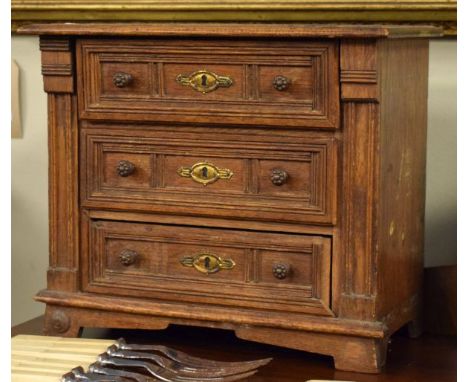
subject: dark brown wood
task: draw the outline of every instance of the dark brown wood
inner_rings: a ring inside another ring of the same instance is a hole
[[[345,371],[354,371],[358,370],[364,373],[373,373],[380,372],[385,362],[387,340],[365,339],[357,337],[341,336],[333,336],[316,333],[308,333],[285,330],[258,328],[241,328],[236,331],[236,335],[240,338],[274,345],[285,346],[289,348],[330,355],[334,358],[335,368]]]
[[[131,162],[126,160],[122,160],[118,162],[117,163],[116,170],[117,174],[121,177],[127,177],[131,175],[135,172],[135,165]]]
[[[79,255],[79,235],[78,164],[78,129],[77,106],[74,84],[74,67],[73,40],[64,38],[53,39],[41,37],[40,46],[42,53],[42,57],[44,80],[44,88],[48,95],[48,126],[49,148],[49,232],[50,254],[48,276],[48,289],[57,290],[77,291],[79,287],[78,259]],[[44,64],[47,69],[44,74]]]
[[[276,168],[270,171],[270,179],[273,184],[277,186],[281,186],[286,183],[289,177],[289,176],[288,172],[282,169],[278,169]]]
[[[88,40],[84,39],[77,42],[78,70],[82,75],[78,83],[81,118],[95,120],[119,120],[210,123],[277,126],[337,128],[339,123],[338,80],[338,51],[336,42],[320,41],[283,41],[169,40]],[[202,69],[214,75],[230,78],[232,85],[204,93],[183,85],[176,79],[182,76],[189,78]],[[288,77],[291,85],[281,91],[274,88],[273,79],[280,75]],[[115,75],[125,72],[133,78],[128,86],[115,87]]]
[[[51,264],[48,287],[36,297],[47,305],[45,329],[47,333],[74,337],[85,326],[160,329],[172,324],[206,326],[234,330],[241,338],[334,356],[336,368],[374,373],[382,370],[390,335],[408,322],[414,336],[421,316],[421,300],[428,42],[423,39],[387,39],[392,32],[418,32],[414,28],[394,30],[384,27],[281,26],[248,24],[226,25],[165,24],[117,26],[105,30],[102,25],[61,25],[42,38],[44,85],[49,94],[51,186]],[[35,29],[43,34],[50,26]]]
[[[333,136],[303,134],[299,137],[286,139],[281,132],[226,129],[199,127],[184,131],[151,125],[150,129],[143,130],[138,125],[127,125],[124,130],[120,126],[88,124],[89,129],[82,128],[81,141],[82,181],[81,188],[82,205],[87,207],[96,205],[135,210],[141,203],[143,211],[164,212],[177,212],[199,216],[218,216],[279,221],[328,224],[336,220],[336,141]],[[220,168],[229,169],[233,174],[230,179],[220,179],[213,183],[206,185],[193,181],[190,177],[180,177],[179,168],[189,168],[199,162],[208,162]],[[281,187],[272,183],[271,174],[277,167],[288,173],[288,179]],[[116,168],[122,160],[135,165],[134,173],[124,177],[118,175]]]
[[[72,39],[61,37],[48,37],[40,37],[40,45],[42,65],[42,72],[44,80],[44,91],[51,93],[74,93],[74,68],[75,64],[74,55],[74,45]]]
[[[77,319],[66,309],[59,308],[54,306],[47,306],[46,311],[43,330],[43,334],[52,336],[69,337],[76,337],[81,334],[82,328],[79,323]]]
[[[348,316],[353,315],[361,319],[367,315],[381,317],[393,331],[416,315],[420,309],[422,279],[425,164],[428,42],[421,40],[382,40],[377,42],[348,40],[342,45],[341,65],[344,70],[341,74],[342,88],[342,98],[346,101],[344,111],[344,186],[345,200],[352,201],[344,208],[350,208],[344,216],[344,236],[343,247],[345,266],[344,295],[340,302],[340,310]],[[372,227],[376,227],[375,234],[371,235]],[[397,89],[407,89],[402,94]],[[409,64],[401,66],[402,61]]]
[[[215,303],[221,305],[243,306],[286,311],[307,312],[329,315],[330,255],[330,240],[315,236],[279,235],[201,229],[169,227],[160,225],[110,222],[97,220],[89,222],[90,230],[89,254],[81,259],[85,274],[82,282],[84,291],[106,294],[122,294],[128,296],[140,296],[142,292],[147,297],[178,301]],[[232,269],[227,269],[208,275],[192,267],[185,267],[180,261],[185,257],[207,253],[235,263]],[[291,276],[280,283],[270,272],[275,262],[288,262],[291,268]],[[122,255],[124,251],[136,252],[133,264],[122,264]],[[82,248],[87,248],[88,243],[84,242]]]
[[[376,205],[376,170],[379,160],[376,142],[377,131],[380,127],[378,119],[379,109],[374,88],[377,84],[372,83],[377,77],[376,57],[377,53],[377,40],[343,40],[341,45],[340,68],[341,92],[343,115],[343,136],[342,147],[343,151],[342,186],[342,216],[340,239],[337,243],[341,252],[340,263],[333,273],[336,278],[335,291],[341,295],[334,300],[333,310],[344,316],[372,320],[375,316],[376,290],[378,273],[375,265],[373,228]]]
[[[381,75],[380,92],[381,103],[378,148],[380,155],[378,191],[378,202],[380,207],[376,215],[378,248],[375,252],[377,269],[381,269],[377,286],[377,294],[385,295],[385,299],[378,299],[375,313],[387,322],[389,326],[399,327],[408,319],[401,311],[401,306],[407,304],[413,305],[415,314],[420,314],[422,298],[424,234],[426,147],[428,56],[428,41],[411,39],[390,42],[381,41],[379,47],[379,63]],[[395,89],[406,89],[402,94],[396,95]]]
[[[273,274],[277,279],[281,280],[285,279],[290,276],[291,272],[291,268],[290,264],[278,263],[274,263],[272,269]]]
[[[232,329],[240,325],[250,325],[258,327],[277,328],[310,332],[319,332],[380,339],[384,338],[388,335],[387,327],[380,322],[362,321],[342,319],[338,320],[325,316],[287,312],[270,311],[267,316],[262,310],[237,308],[217,306],[213,304],[200,305],[192,304],[187,310],[187,304],[160,300],[156,304],[154,300],[119,296],[117,305],[115,297],[91,293],[71,293],[43,290],[36,295],[36,300],[52,305],[64,307],[70,306],[82,309],[95,310],[102,313],[102,319],[98,323],[105,326],[106,322],[103,311],[113,312],[108,317],[113,314],[121,312],[139,316],[141,320],[149,320],[151,315],[170,322],[176,323]]]
[[[144,330],[119,330],[85,329],[82,337],[114,339],[124,337],[130,342],[139,343],[163,344],[202,357],[226,361],[242,361],[273,356],[273,360],[268,366],[261,368],[258,374],[248,379],[253,382],[273,381],[278,382],[296,382],[317,379],[364,382],[404,382],[413,381],[436,382],[456,382],[456,359],[457,347],[455,338],[425,335],[417,340],[411,340],[400,334],[393,336],[389,346],[387,362],[380,375],[368,375],[332,370],[333,358],[284,348],[245,341],[237,338],[230,331],[204,328],[176,326],[171,326],[165,330],[152,331]],[[20,334],[40,334],[45,317],[39,317],[12,328],[12,336]],[[120,320],[116,318],[115,322],[117,326]],[[165,324],[159,323],[162,328]]]
[[[129,205],[125,206],[117,205],[112,205],[112,210],[94,209],[88,211],[89,215],[95,218],[111,220],[122,220],[138,222],[151,222],[161,224],[174,224],[182,226],[195,226],[213,228],[211,227],[234,229],[239,229],[247,231],[264,231],[286,233],[318,234],[327,236],[338,235],[336,228],[328,226],[292,224],[284,223],[279,224],[274,221],[255,221],[227,219],[186,215],[182,221],[179,216],[167,214],[167,215],[139,212],[128,212]],[[132,210],[137,210],[146,211],[145,207],[136,203],[132,205]],[[122,211],[126,206],[128,211],[122,212]],[[98,204],[94,204],[86,203],[93,206]]]
[[[17,34],[60,35],[70,36],[68,35],[85,36],[89,35],[104,36],[149,36],[153,37],[164,36],[176,37],[185,36],[191,36],[204,37],[208,36],[219,37],[280,38],[382,38],[392,37],[396,38],[419,37],[423,38],[443,36],[443,28],[427,25],[367,25],[357,24],[353,25],[339,24],[299,24],[289,23],[285,24],[233,23],[204,23],[74,23],[52,23],[23,25],[17,29]]]
[[[125,249],[121,251],[119,255],[120,263],[125,266],[129,266],[135,264],[135,263],[138,259],[139,261],[141,256],[140,256],[138,252],[131,250]]]

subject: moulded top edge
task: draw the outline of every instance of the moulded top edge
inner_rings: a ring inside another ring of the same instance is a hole
[[[430,25],[383,25],[309,24],[223,23],[180,23],[52,23],[30,24],[19,27],[16,33],[21,34],[67,36],[98,36],[183,37],[217,37],[252,38],[403,38],[419,38],[439,37],[443,35],[443,28]]]

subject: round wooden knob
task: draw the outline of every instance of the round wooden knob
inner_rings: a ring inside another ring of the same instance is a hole
[[[116,168],[117,174],[122,177],[126,177],[134,173],[135,169],[135,165],[131,162],[126,160],[120,160]]]
[[[285,170],[279,169],[273,169],[270,177],[272,183],[277,186],[280,186],[286,183],[288,179],[289,175],[288,174]]]
[[[273,85],[276,90],[281,91],[286,90],[289,86],[291,82],[288,78],[284,76],[278,75],[273,80]]]
[[[278,279],[282,280],[289,276],[290,272],[290,265],[281,263],[276,263],[278,264],[274,264],[272,269],[274,277],[275,277]]]
[[[113,82],[115,86],[120,88],[128,86],[132,81],[133,79],[132,75],[127,73],[119,72],[120,73],[115,73],[113,76]]]
[[[122,265],[127,266],[134,264],[138,256],[138,253],[132,250],[124,249],[120,254],[120,261]]]

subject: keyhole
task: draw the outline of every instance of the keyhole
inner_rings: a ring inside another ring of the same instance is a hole
[[[203,178],[207,178],[208,176],[208,171],[207,167],[203,167],[202,170],[202,176]]]
[[[209,257],[205,257],[204,262],[205,269],[209,270],[210,268],[210,259]]]
[[[205,87],[207,86],[207,77],[206,75],[202,75],[201,80],[202,80],[201,83],[202,86]]]

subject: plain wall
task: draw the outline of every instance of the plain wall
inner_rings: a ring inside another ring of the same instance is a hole
[[[457,193],[456,165],[457,147],[456,143],[457,101],[456,84],[457,86],[456,63],[457,49],[455,40],[431,40],[429,56],[429,88],[428,111],[428,129],[426,179],[425,262],[426,267],[456,264],[456,222],[457,217],[456,200]]]
[[[11,275],[12,285],[12,325],[20,323],[43,313],[44,305],[33,301],[34,295],[46,286],[46,272],[48,264],[48,202],[47,198],[48,186],[47,121],[47,97],[43,90],[41,74],[40,57],[38,38],[34,37],[13,36],[12,43],[12,59],[16,61],[20,69],[20,104],[23,135],[21,139],[12,139],[11,144],[12,165],[11,169],[12,195],[11,193],[12,247]]]
[[[37,37],[12,36],[12,57],[20,66],[20,89],[23,138],[12,140],[12,326],[42,314],[45,306],[32,300],[35,293],[46,286],[46,274],[48,259],[47,141],[47,116],[46,95],[42,89],[42,80],[40,72],[40,55]],[[426,239],[425,262],[426,266],[450,265],[456,263],[456,40],[437,40],[430,43],[428,140],[426,219]]]

